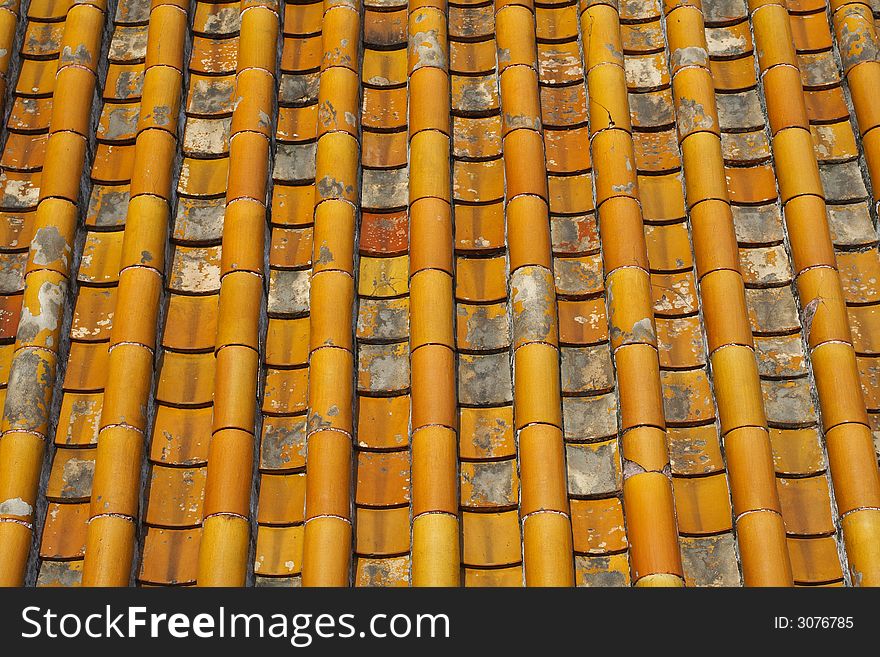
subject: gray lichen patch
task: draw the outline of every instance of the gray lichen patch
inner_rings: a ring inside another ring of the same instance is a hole
[[[577,586],[588,587],[624,587],[629,586],[628,568],[625,555],[621,559],[619,555],[609,556],[591,556],[575,555],[575,564],[577,575]]]
[[[379,340],[404,340],[408,337],[409,323],[409,307],[407,298],[393,299],[376,299],[362,298],[359,303],[358,311],[357,332],[358,337]]]
[[[310,271],[306,270],[271,270],[268,300],[268,313],[276,315],[301,315],[307,313],[309,309]]]
[[[83,43],[73,47],[67,45],[62,48],[60,55],[60,62],[67,64],[75,64],[84,66],[88,66],[92,61],[92,56]]]
[[[28,349],[19,351],[13,359],[10,371],[4,413],[5,418],[12,429],[40,432],[45,430],[48,420],[49,402],[54,381],[54,369],[39,352]]]
[[[233,83],[223,78],[218,79],[206,78],[197,78],[192,81],[191,85],[189,109],[193,114],[212,115],[227,113],[231,113],[233,106],[233,98],[235,87]]]
[[[229,151],[229,136],[231,124],[231,117],[219,118],[209,118],[188,117],[186,123],[184,134],[183,148],[189,155],[223,155]]]
[[[241,22],[240,17],[240,12],[234,6],[221,6],[218,8],[212,8],[212,12],[206,17],[203,28],[206,33],[217,35],[229,35],[239,31]]]
[[[857,202],[843,205],[827,205],[827,211],[830,231],[833,243],[837,246],[852,246],[868,244],[876,240],[876,236],[870,216],[869,204],[865,202]]]
[[[284,103],[296,105],[305,105],[313,103],[318,100],[320,73],[306,73],[302,74],[282,74],[280,88],[279,101]]]
[[[124,225],[130,196],[128,187],[113,187],[95,184],[93,187],[88,206],[88,221],[96,226],[105,227]]]
[[[97,128],[97,134],[104,139],[113,140],[131,139],[135,137],[137,130],[137,124],[139,116],[139,105],[120,105],[107,103],[103,111],[104,115]]]
[[[305,182],[315,179],[316,142],[301,144],[277,144],[276,154],[273,172],[273,179],[287,182]]]
[[[180,240],[194,242],[203,242],[219,240],[222,236],[223,221],[225,208],[224,199],[203,199],[179,197],[174,228],[174,237]]]
[[[353,185],[349,184],[344,181],[336,179],[328,174],[317,181],[316,188],[318,195],[321,199],[344,199],[352,196],[354,189]]]
[[[82,459],[74,457],[64,462],[61,477],[60,497],[64,499],[81,499],[88,498],[91,494],[95,463],[94,459]]]
[[[740,244],[757,244],[782,241],[784,236],[782,217],[779,207],[775,204],[757,206],[731,206],[737,240]]]
[[[37,294],[39,312],[32,312],[28,305],[23,306],[16,339],[23,343],[33,342],[42,331],[55,332],[62,319],[64,299],[66,292],[66,282],[54,283],[46,280],[40,287]],[[53,346],[51,345],[47,339],[48,346]]]
[[[370,344],[363,344],[358,347],[358,390],[380,393],[403,390],[409,387],[410,378],[409,355],[407,343],[397,343],[376,345]]]
[[[35,207],[39,198],[39,187],[35,185],[33,177],[15,177],[5,172],[0,172],[0,189],[2,189],[2,196],[0,196],[0,204],[3,208],[15,210],[22,209],[27,209]]]
[[[605,394],[589,397],[563,397],[563,416],[564,432],[566,440],[590,440],[615,435],[617,431],[617,402],[614,394]]]
[[[566,444],[566,456],[568,475],[568,487],[570,495],[591,495],[610,494],[620,489],[622,485],[622,478],[617,439],[605,442],[584,444]]]
[[[494,354],[468,355],[463,354],[459,356],[458,394],[461,403],[472,405],[495,405],[507,403],[512,401],[512,383],[508,352]]]
[[[407,206],[409,190],[408,185],[408,167],[388,170],[368,169],[363,171],[362,180],[362,204],[364,208],[382,210],[392,209]]]
[[[437,30],[433,30],[420,31],[410,35],[409,42],[410,51],[416,59],[411,72],[423,67],[435,67],[444,70],[449,66],[445,48],[446,38],[444,33],[442,42]]]
[[[197,248],[189,248],[177,247],[174,252],[170,285],[175,290],[194,293],[219,291],[220,280],[219,247]]]
[[[505,348],[510,344],[510,337],[509,319],[506,302],[501,304],[481,305],[457,304],[457,318],[459,341],[459,347],[467,349],[490,350]]]
[[[408,554],[400,557],[382,558],[374,558],[362,557],[357,559],[357,567],[356,580],[357,586],[372,587],[405,586],[409,584],[410,578],[410,558]]]
[[[0,294],[14,294],[21,291],[24,285],[24,272],[26,264],[27,252],[21,253],[4,253],[0,254]]]
[[[847,162],[819,163],[819,173],[828,203],[839,203],[866,199],[868,195],[864,180],[857,160]]]
[[[146,56],[147,40],[147,26],[119,26],[113,30],[113,34],[109,50],[108,56],[111,61],[129,61],[142,59]]]
[[[561,379],[562,391],[568,393],[607,392],[614,389],[614,375],[610,348],[607,343],[594,346],[586,347],[562,347],[561,352]]]
[[[702,130],[711,130],[716,128],[715,121],[711,112],[698,101],[694,99],[682,97],[676,109],[678,118],[679,133],[683,135]]]
[[[44,266],[54,263],[59,262],[66,268],[71,248],[66,239],[55,226],[50,225],[39,228],[34,235],[31,246],[31,251],[34,264]]]
[[[716,536],[696,537],[681,537],[680,542],[685,581],[687,587],[700,586],[725,587],[741,586],[741,581],[736,559],[735,540],[730,532]]]
[[[459,84],[452,86],[452,106],[460,111],[469,112],[486,112],[498,108],[499,103],[497,81],[496,75],[467,77],[462,79]]]
[[[554,341],[556,331],[555,282],[552,273],[544,267],[526,266],[518,269],[512,274],[510,282],[514,342],[518,344],[536,341]]]
[[[747,288],[745,292],[749,317],[753,332],[764,333],[782,333],[794,331],[800,327],[798,308],[791,290],[789,286],[768,288]]]
[[[82,575],[82,561],[57,561],[43,560],[40,564],[40,568],[36,583],[37,587],[74,587],[81,585]]]
[[[512,459],[501,461],[463,463],[461,469],[462,498],[461,503],[465,506],[488,507],[502,507],[514,505],[518,502],[518,480],[516,470],[516,461]]]
[[[20,497],[16,497],[0,501],[0,515],[8,515],[25,517],[29,517],[33,512],[33,507]]]
[[[793,426],[806,425],[817,422],[816,409],[812,399],[809,381],[803,378],[787,380],[762,380],[761,382],[768,422],[772,425]]]
[[[300,420],[290,423],[283,419],[267,418],[263,427],[260,456],[260,467],[271,470],[284,470],[304,466],[306,453],[306,421]]]

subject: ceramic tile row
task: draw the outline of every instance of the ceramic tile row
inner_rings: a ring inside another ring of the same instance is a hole
[[[832,149],[826,146],[828,128],[820,126],[811,129],[819,134],[819,147],[830,151],[829,157],[852,158],[861,152],[861,164],[868,173],[866,182],[876,206],[877,156],[876,136],[869,132],[876,124],[868,112],[870,105],[865,99],[866,86],[880,73],[877,62],[866,55],[867,51],[878,43],[871,5],[863,2],[839,2],[832,4],[832,20],[830,24],[840,62],[839,74],[855,119],[855,124],[840,122],[834,132]],[[832,225],[832,234],[838,253],[838,264],[847,280],[846,289],[849,320],[857,355],[872,428],[875,433],[875,445],[880,455],[880,443],[877,438],[878,418],[876,411],[876,384],[872,357],[876,354],[873,344],[877,329],[872,322],[877,308],[869,287],[864,287],[864,278],[872,278],[872,271],[876,266],[876,231],[868,203],[859,202],[829,206],[829,218],[852,216],[842,230],[839,221]]]
[[[2,330],[3,356],[2,396],[5,400],[15,339],[22,312],[24,274],[30,242],[33,235],[35,210],[39,197],[39,183],[48,135],[52,101],[51,90],[42,98],[35,97],[33,88],[20,88],[16,79],[11,96],[12,106],[5,130],[5,140],[0,165],[3,182],[3,240],[1,257],[4,262]],[[64,22],[54,23],[27,18],[23,29],[30,34],[31,47],[23,43],[19,52],[20,68],[29,58],[28,54],[38,49],[45,57],[52,58],[56,65]],[[4,9],[2,16],[4,23],[4,40],[9,40],[6,49],[11,56],[15,43],[17,8],[9,7],[14,14]],[[4,61],[4,99],[6,90],[7,76],[17,71],[9,71],[9,56]],[[71,579],[78,580],[75,567]],[[41,41],[38,36],[43,36],[42,47],[36,48]],[[13,17],[12,25],[6,24]]]
[[[788,255],[784,245],[780,211],[776,199],[776,183],[770,160],[770,142],[763,128],[764,122],[757,88],[738,88],[720,84],[717,75],[715,80],[718,125],[733,222],[739,247],[738,264],[745,286],[746,308],[751,327],[765,415],[775,456],[788,446],[786,429],[815,423],[815,412],[812,407],[810,382],[804,362]],[[722,23],[712,23],[705,29],[711,68],[715,73],[717,63],[733,56],[744,71],[755,64],[748,20],[738,12],[737,17]],[[774,506],[787,521],[794,517],[789,505],[780,500]],[[779,309],[786,307],[794,311],[789,318],[790,326],[781,326]],[[781,498],[789,479],[779,479],[777,496]],[[824,471],[820,468],[808,473],[823,482]],[[795,579],[803,578],[803,570],[793,572]],[[745,537],[741,537],[741,549],[746,551]]]
[[[823,458],[805,469],[790,470],[786,457],[791,454],[797,438],[801,439],[796,446],[821,454],[821,439],[817,429],[817,415],[802,341],[790,260],[784,241],[782,217],[777,199],[775,175],[772,166],[769,136],[766,131],[757,88],[718,95],[722,147],[739,249],[740,268],[746,285],[746,299],[754,340],[766,415],[774,454],[782,515],[790,538],[804,534],[795,522],[802,509],[810,509],[824,518],[823,526],[833,528],[830,501],[807,499],[788,492],[807,490],[791,475],[810,476],[814,491],[823,488],[827,499],[828,491]],[[815,574],[803,571],[804,560],[797,559],[806,540],[788,540],[795,582],[809,581]],[[730,39],[734,30],[748,28],[748,20],[717,28],[711,38],[718,44]],[[748,51],[736,53],[754,65],[753,47],[750,39]],[[836,549],[822,554],[836,558]],[[719,56],[716,49],[710,52],[711,57]],[[843,576],[838,567],[836,579]],[[812,437],[812,444],[802,442]]]
[[[660,358],[660,372],[671,469],[685,582],[689,586],[734,586],[740,584],[732,522],[729,487],[722,452],[703,334],[696,274],[684,196],[682,163],[678,145],[678,134],[686,134],[695,118],[687,114],[688,101],[682,100],[667,123],[654,122],[649,131],[634,125],[635,156],[642,207],[667,209],[646,225],[645,237],[654,301],[655,322]],[[665,49],[663,17],[658,14],[649,21],[630,24],[629,43],[624,39],[623,49],[631,107],[644,104],[640,97],[646,93],[644,80],[649,77],[661,84],[653,90],[670,94],[674,74],[679,88],[690,73],[683,74],[681,58]],[[670,16],[676,30],[679,16]],[[655,185],[655,178],[665,181]]]
[[[254,453],[261,427],[258,399],[263,391],[260,359],[264,328],[265,254],[267,207],[271,183],[277,65],[277,42],[280,29],[280,8],[274,0],[241,4],[241,23],[235,80],[235,102],[231,119],[228,177],[225,191],[219,300],[215,353],[215,377],[213,389],[213,418],[205,492],[203,531],[199,549],[198,584],[202,586],[243,586],[247,582],[249,570]],[[266,546],[265,535],[254,561],[254,569],[264,562],[264,552],[274,555],[282,543],[271,540]],[[273,380],[272,401],[286,401],[289,392],[288,381]],[[193,60],[199,57],[194,47]]]
[[[617,430],[620,434],[620,453],[626,468],[621,472],[632,582],[638,586],[680,586],[684,584],[669,465],[665,415],[655,319],[655,304],[645,236],[645,223],[661,219],[646,199],[652,198],[651,177],[638,175],[634,132],[648,124],[661,125],[668,122],[643,102],[643,93],[628,93],[633,90],[662,95],[662,82],[650,82],[653,63],[640,54],[624,58],[621,23],[617,9],[608,4],[588,4],[581,13],[581,30],[588,91],[590,144],[594,169],[594,192],[598,215],[606,302],[608,310],[610,343],[618,386]],[[621,7],[624,15],[632,6]]]
[[[582,586],[625,586],[631,583],[622,497],[622,468],[617,429],[616,383],[609,339],[598,229],[592,191],[592,163],[590,159],[586,98],[587,92],[579,40],[578,9],[575,4],[550,8],[536,8],[536,22],[549,21],[553,27],[537,38],[548,49],[560,42],[560,53],[568,51],[571,60],[565,86],[560,86],[556,76],[542,69],[540,77],[541,107],[548,182],[552,187],[555,174],[573,189],[582,188],[582,199],[555,207],[551,192],[550,212],[555,290],[557,298],[563,428],[567,487],[571,517],[576,583]],[[560,94],[565,100],[564,108],[555,104]]]
[[[358,390],[362,387],[352,328],[356,319],[355,287],[357,279],[356,228],[361,209],[368,204],[362,193],[361,154],[363,145],[358,126],[362,81],[384,86],[400,73],[381,52],[364,49],[361,62],[361,3],[345,2],[337,4],[325,3],[322,24],[322,70],[298,79],[314,80],[299,89],[309,89],[295,101],[302,105],[317,97],[318,137],[315,147],[312,270],[309,291],[309,381],[308,390],[306,520],[303,541],[302,585],[350,585],[352,553],[358,549],[352,525],[356,518],[352,506],[353,449]],[[282,73],[282,103],[289,86]]]
[[[37,585],[50,579],[62,583],[75,576],[84,554],[91,493],[107,370],[110,340],[118,290],[120,263],[132,169],[132,159],[140,104],[140,96],[104,101],[96,131],[97,140],[91,168],[91,193],[76,287],[73,291],[73,316],[69,331],[70,344],[62,392],[61,409],[55,432],[55,451],[51,459],[49,479],[60,483],[57,491],[51,486],[46,489],[47,506],[40,551],[41,562]],[[143,64],[142,54],[134,49],[117,54],[122,64]],[[116,38],[121,24],[115,23],[111,40]]]
[[[20,261],[22,304],[12,353],[2,425],[0,483],[3,499],[20,500],[0,524],[5,567],[4,580],[23,581],[29,541],[33,526],[45,441],[49,439],[55,379],[68,354],[61,333],[70,294],[72,270],[80,254],[73,254],[81,187],[87,188],[82,174],[88,157],[92,99],[98,76],[106,6],[102,3],[81,4],[52,16],[58,24],[38,32],[41,8],[53,14],[44,3],[35,3],[31,36],[23,38],[19,75],[13,97],[23,110],[29,109],[40,131],[45,130],[42,155],[39,143],[23,144],[17,136],[4,145],[4,165],[22,169],[17,175],[4,173],[4,205],[14,211],[37,205],[30,221],[10,221],[28,231],[29,250],[16,256]],[[70,392],[101,389],[103,345],[81,343],[70,345],[71,367],[67,368],[64,384]],[[91,459],[84,453],[62,453],[57,470],[62,476],[68,455],[72,478],[88,489]],[[49,115],[40,99],[51,96],[57,90],[58,102]],[[48,571],[43,583],[51,583],[55,575]],[[9,197],[10,184],[20,192]],[[75,566],[68,577],[76,579]],[[95,273],[100,277],[101,264]]]
[[[257,504],[257,538],[254,565],[257,586],[299,586],[302,561],[302,545],[306,482],[305,461],[308,379],[309,307],[309,283],[312,265],[315,158],[318,108],[315,100],[308,105],[278,108],[273,178],[269,271],[268,323],[264,357],[263,419],[259,463],[259,496]],[[316,23],[312,15],[324,5],[320,3],[284,5],[283,20],[284,30],[280,65],[282,74],[305,75],[320,67],[322,54],[320,12]],[[312,53],[316,48],[318,58],[313,61],[304,60],[303,53]]]
[[[383,13],[366,6],[363,16],[363,64],[361,94],[361,185],[358,239],[356,348],[358,428],[354,452],[356,479],[354,486],[355,522],[354,586],[406,586],[410,584],[411,482],[409,419],[411,380],[409,344],[409,257],[407,80],[410,70],[408,59],[408,11],[402,8]],[[385,98],[403,93],[400,112],[381,100],[378,107],[367,108],[366,98]]]
[[[184,48],[178,54],[185,69],[177,87],[187,94],[176,102],[184,108],[184,120],[175,133],[179,141],[180,171],[170,209],[167,253],[171,256],[160,302],[163,318],[156,362],[156,384],[149,403],[153,410],[147,457],[146,491],[136,576],[140,585],[191,585],[197,581],[201,527],[204,515],[208,457],[211,438],[216,366],[214,354],[218,321],[222,229],[224,218],[224,200],[222,196],[228,168],[231,105],[222,94],[235,85],[234,71],[206,82],[199,74],[210,62],[195,49],[195,35],[204,32],[217,41],[232,40],[231,31],[237,28],[237,4],[214,4],[198,2],[189,7],[194,20],[183,36],[193,44],[189,61],[183,60]]]
[[[459,494],[461,511],[462,555],[465,586],[522,586],[522,540],[517,506],[520,496],[515,440],[508,303],[508,266],[505,239],[504,189],[504,162],[502,158],[502,102],[498,76],[495,7],[491,4],[449,6],[448,18],[452,127],[452,192],[455,233],[455,272],[454,285],[459,441]]]
[[[785,6],[771,4],[760,8],[750,2],[751,19],[772,141],[773,163],[783,210],[796,287],[816,390],[835,502],[846,547],[849,574],[864,584],[877,574],[865,549],[877,534],[877,513],[871,511],[880,492],[880,483],[864,399],[859,380],[858,363],[845,311],[847,273],[843,265],[845,258],[836,261],[828,219],[828,208],[841,202],[863,200],[867,194],[856,161],[824,163],[826,156],[809,131],[818,114],[803,98],[820,84],[840,95],[839,78],[832,51],[798,52],[804,45],[803,28],[793,29],[792,24],[805,20],[806,13],[790,17]],[[835,532],[821,501],[831,499],[820,480],[807,484],[801,479],[798,498],[812,501],[809,514],[789,514],[786,529],[815,534]],[[834,118],[825,105],[824,118]]]
[[[20,26],[19,17],[20,19],[21,5],[20,0],[7,0],[0,9],[0,48],[4,54],[0,59],[0,93],[4,99],[0,109],[5,110],[6,93],[8,88],[10,69],[17,38],[17,32]]]

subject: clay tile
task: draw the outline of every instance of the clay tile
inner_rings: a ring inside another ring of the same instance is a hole
[[[786,286],[781,288],[753,289],[747,289],[746,294],[749,310],[749,317],[753,330],[757,333],[773,333],[791,331],[799,326],[798,311],[790,288]]]
[[[494,158],[501,155],[501,117],[497,115],[487,117],[477,118],[453,117],[453,154],[457,157],[466,158]]]
[[[743,91],[754,87],[757,83],[753,56],[749,54],[738,59],[722,60],[711,60],[710,67],[716,89],[721,92]]]
[[[716,100],[720,129],[724,131],[728,130],[755,129],[762,128],[765,122],[757,89],[734,93],[720,93],[716,95]]]
[[[380,88],[364,87],[363,91],[362,112],[362,122],[364,127],[381,129],[396,128],[406,125],[407,115],[407,94],[405,88]]]
[[[362,135],[362,164],[366,167],[399,167],[407,164],[407,136],[406,132],[381,133],[364,131]]]
[[[185,527],[198,525],[202,518],[202,506],[207,468],[171,468],[154,465],[151,470],[149,481],[149,501],[146,511],[146,523],[169,527]]]
[[[200,2],[196,6],[193,27],[194,33],[215,36],[234,35],[240,29],[240,13],[237,7],[231,4],[226,5]],[[295,16],[306,12],[303,10],[288,12]],[[137,2],[129,2],[128,5],[137,5]]]
[[[291,72],[305,72],[320,69],[322,53],[323,53],[321,36],[312,36],[296,38],[284,38],[280,67],[282,71]]]
[[[656,20],[643,23],[625,24],[620,26],[621,40],[625,53],[645,53],[658,50],[664,47],[664,39],[662,21]]]
[[[586,86],[582,84],[575,84],[570,86],[556,87],[541,86],[540,93],[542,112],[542,119],[544,127],[561,127],[587,124],[587,101]]]
[[[355,497],[356,504],[367,506],[388,506],[406,504],[410,501],[410,472],[409,455],[406,450],[386,452],[374,452],[360,451],[357,456],[357,479]]]
[[[809,90],[804,90],[804,98],[807,112],[810,122],[829,122],[842,120],[850,115],[844,99],[841,86],[834,86],[827,89]]]
[[[642,93],[629,93],[629,102],[632,125],[636,128],[659,128],[663,126],[671,125],[674,121],[674,109],[673,97],[671,89],[663,89],[656,91],[650,91]]]
[[[36,58],[56,55],[60,49],[60,45],[64,30],[64,23],[45,23],[28,21],[21,49],[21,54]]]
[[[280,369],[267,369],[262,407],[263,413],[276,414],[300,413],[306,410],[308,389],[308,369],[299,368],[294,370]]]
[[[103,397],[102,393],[83,393],[65,392],[63,398],[54,440],[55,444],[61,446],[82,446],[97,445],[98,433]]]
[[[386,51],[380,50],[365,49],[363,54],[362,77],[364,83],[379,87],[385,87],[405,84],[407,77],[407,49]]]
[[[378,397],[360,396],[358,407],[358,446],[377,449],[388,448],[398,448],[407,446],[409,437],[408,426],[410,397],[405,395],[389,397]]]
[[[703,475],[724,470],[725,464],[722,457],[717,425],[713,424],[689,427],[670,427],[667,433],[669,440],[669,457],[673,473],[677,475]]]
[[[472,40],[480,40],[484,37],[491,35],[495,30],[494,11],[493,6],[461,6],[451,5],[448,11],[449,35],[457,40],[467,41]]]
[[[50,60],[44,61],[26,59],[22,61],[19,75],[15,90],[16,94],[23,96],[47,96],[53,93],[55,86],[55,76],[57,68],[57,60]]]
[[[85,550],[86,529],[89,516],[89,503],[68,504],[49,503],[40,546],[40,556],[44,559],[63,559],[82,558]]]
[[[374,509],[358,508],[356,515],[356,550],[358,554],[373,555],[385,555],[398,554],[409,551],[410,545],[410,535],[409,506],[391,509]]]
[[[192,583],[196,582],[199,544],[202,529],[171,529],[147,527],[138,577],[139,581],[158,584],[174,585]]]
[[[521,562],[521,542],[518,515],[516,511],[497,513],[472,513],[466,512],[462,513],[463,548],[462,559],[465,564],[479,566],[496,566]]]
[[[468,114],[483,114],[490,113],[498,109],[499,105],[497,78],[494,74],[483,76],[464,76],[452,75],[451,80],[451,106],[453,111]]]
[[[212,242],[219,241],[222,234],[223,214],[225,205],[224,199],[212,198],[207,199],[179,197],[173,231],[174,238],[183,242]]]
[[[277,417],[272,416],[264,419],[260,453],[260,468],[271,471],[290,470],[301,468],[305,466],[306,446],[306,424],[304,416],[287,417],[283,416]]]
[[[145,59],[147,44],[147,26],[129,26],[121,25],[114,30],[108,55],[109,61],[117,63],[131,63]]]
[[[260,489],[258,505],[258,522],[262,524],[281,524],[298,523],[304,521],[305,490],[306,480],[305,474],[301,473],[293,474],[263,474],[260,478]]]
[[[679,529],[683,534],[708,534],[731,530],[731,512],[729,500],[727,477],[723,473],[711,476],[694,478],[673,478],[673,485]]]
[[[449,43],[450,59],[449,70],[456,73],[486,73],[494,70],[496,63],[496,52],[495,43],[491,40],[475,42],[460,42],[454,41]]]
[[[156,396],[157,400],[176,406],[193,406],[209,404],[212,400],[214,376],[214,353],[192,354],[165,351],[160,365],[161,371]]]
[[[736,542],[731,532],[718,535],[694,537],[681,536],[679,540],[682,553],[682,560],[686,586],[742,586],[741,578],[737,563]]]
[[[216,331],[217,311],[217,299],[216,295],[198,296],[172,294],[168,305],[167,320],[162,340],[163,346],[177,350],[205,350],[213,348]]]
[[[747,20],[736,24],[717,27],[707,27],[705,31],[709,55],[714,59],[735,59],[752,52],[753,47],[751,34]]]
[[[410,576],[411,568],[409,554],[397,557],[378,558],[358,557],[355,576],[355,586],[362,587],[406,587],[410,585]]]
[[[78,273],[78,280],[83,283],[104,284],[115,282],[118,278],[123,239],[123,231],[105,232],[90,231],[87,235],[83,250],[83,260]]]
[[[829,483],[824,473],[813,477],[803,478],[777,478],[777,486],[787,533],[791,535],[803,535],[828,534],[834,531],[829,492]]]

